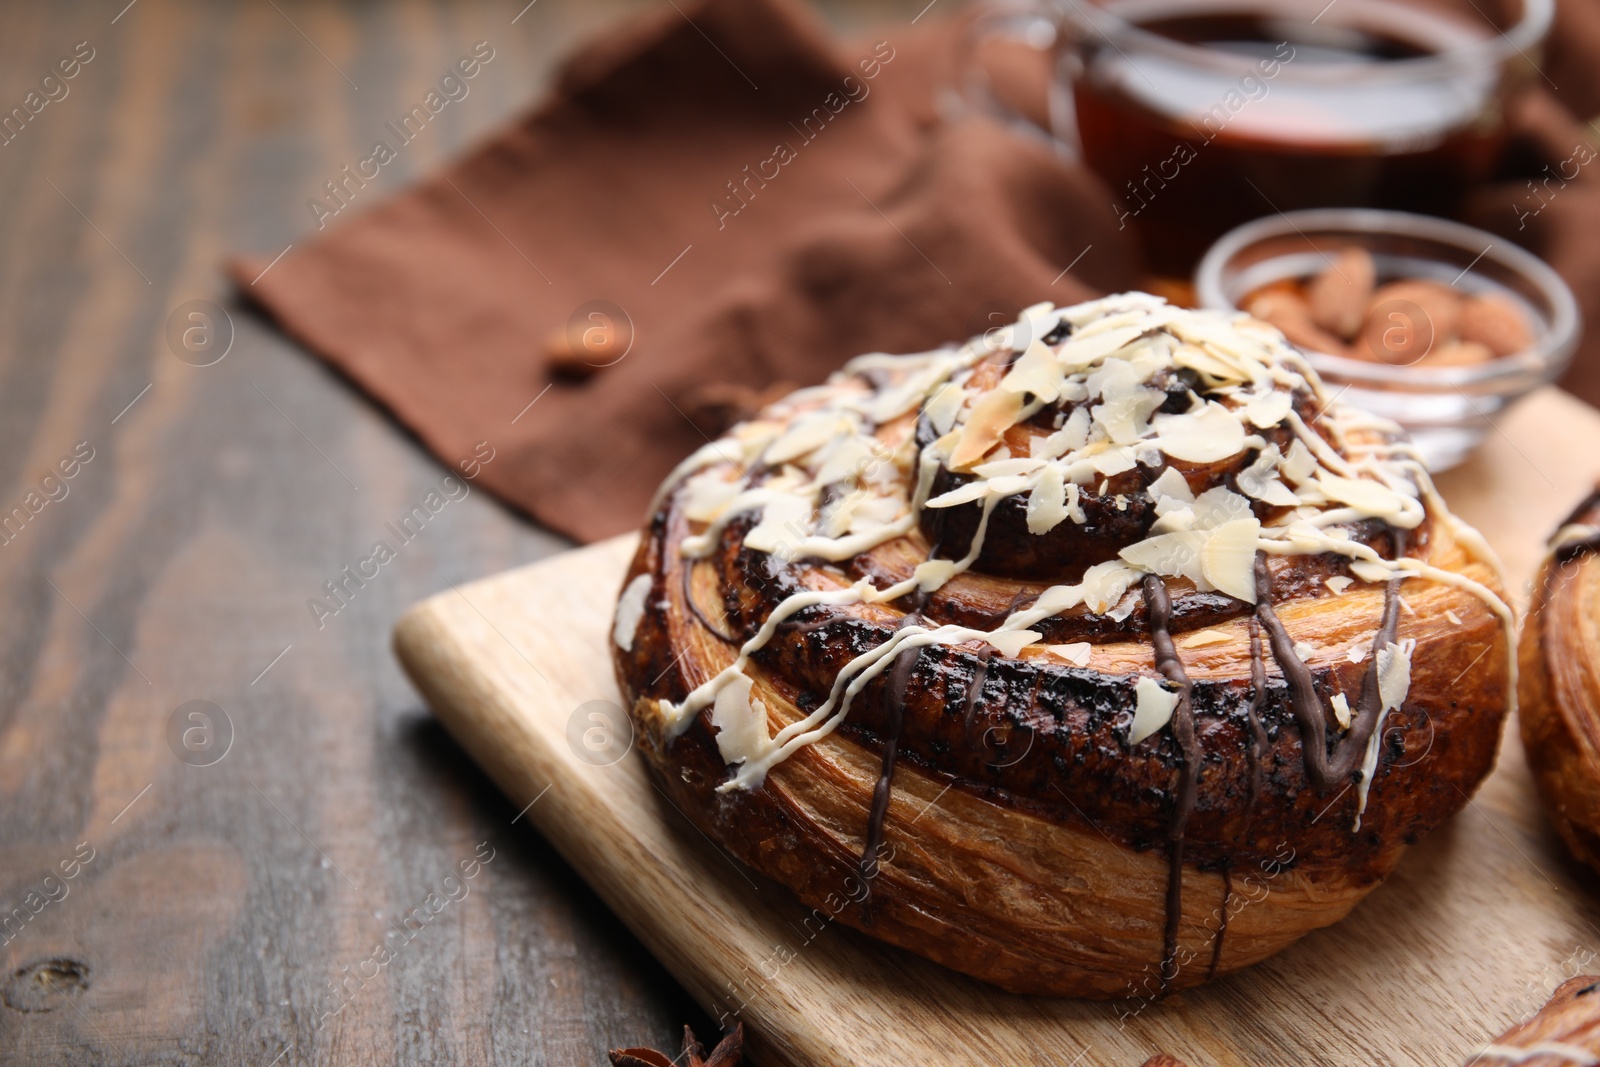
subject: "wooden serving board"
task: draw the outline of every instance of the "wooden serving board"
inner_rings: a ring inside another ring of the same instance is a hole
[[[400,660],[446,726],[544,834],[715,1019],[745,1021],[758,1064],[1137,1065],[1156,1051],[1170,1052],[1192,1064],[1456,1064],[1536,1009],[1564,977],[1600,968],[1600,899],[1592,879],[1568,860],[1542,818],[1514,728],[1508,733],[1498,768],[1463,814],[1410,851],[1393,877],[1343,922],[1232,978],[1146,1006],[1029,998],[1005,994],[837,925],[802,926],[806,911],[783,889],[737,864],[690,824],[651,783],[637,752],[602,767],[580,758],[593,701],[619,702],[607,647],[612,605],[635,540],[629,535],[439,595],[411,609],[394,636]],[[1456,511],[1484,531],[1505,558],[1512,595],[1520,602],[1548,532],[1600,474],[1600,412],[1548,388],[1511,411],[1468,465],[1439,479]]]

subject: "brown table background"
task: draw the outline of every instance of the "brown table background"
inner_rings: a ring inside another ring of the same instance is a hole
[[[292,1065],[308,1063],[601,1064],[608,1045],[671,1042],[683,1021],[705,1024],[687,997],[438,727],[398,669],[388,646],[392,622],[417,599],[567,547],[479,492],[449,504],[319,631],[306,603],[426,495],[446,472],[347,384],[236,303],[217,268],[228,252],[275,253],[312,232],[307,201],[482,39],[497,57],[359,196],[369,203],[415,179],[533,101],[568,46],[642,4],[570,0],[376,3],[101,1],[0,7],[0,113],[10,113],[56,61],[87,40],[95,57],[0,153],[0,516],[23,504],[49,469],[84,441],[94,456],[0,551],[0,921],[0,1063]],[[450,901],[319,1031],[331,984],[359,972],[396,918],[420,906],[485,841],[494,858]],[[198,368],[176,358],[163,336],[169,314],[189,300],[216,300],[230,312],[236,340],[220,363]],[[211,701],[212,753],[180,760],[168,723],[189,700]],[[917,14],[917,3],[835,5],[828,14],[843,29]]]

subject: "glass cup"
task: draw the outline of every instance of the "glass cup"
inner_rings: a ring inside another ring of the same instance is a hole
[[[1488,177],[1505,144],[1504,104],[1509,93],[1536,72],[1534,55],[1551,22],[1552,0],[1165,0],[1052,0],[995,8],[975,22],[976,71],[984,70],[983,51],[1026,41],[1049,49],[1055,70],[1049,134],[1107,181],[1122,226],[1134,230],[1150,270],[1166,279],[1186,276],[1208,245],[1233,226],[1273,212],[1315,207],[1371,206],[1441,215],[1451,213],[1465,192]],[[999,94],[985,92],[980,72],[977,97],[994,108]]]

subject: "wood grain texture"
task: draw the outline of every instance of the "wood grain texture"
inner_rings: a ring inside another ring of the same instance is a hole
[[[0,552],[0,917],[28,914],[0,933],[0,1065],[21,1064],[599,1064],[616,1044],[676,1046],[683,1021],[715,1028],[568,865],[434,723],[388,653],[392,623],[415,600],[567,547],[476,493],[447,507],[320,630],[305,606],[446,473],[344,383],[236,305],[216,267],[230,251],[272,255],[315,231],[306,203],[475,42],[490,40],[498,56],[452,107],[360,193],[375,203],[487,134],[536,98],[564,50],[644,0],[540,0],[513,23],[527,0],[248,0],[70,0],[0,5],[0,113],[20,105],[50,67],[86,40],[96,55],[0,154],[0,515],[14,508],[81,441],[95,456]],[[487,840],[496,857],[345,1010],[317,1030],[330,983],[361,966],[394,918],[416,907]],[[162,334],[170,312],[188,300],[215,300],[230,312],[237,336],[226,359],[203,369],[177,360]],[[167,740],[173,713],[188,700],[211,700],[229,715],[235,738],[225,757],[207,768],[182,763]],[[927,0],[828,6],[835,21],[853,25],[917,14]],[[1495,489],[1515,501],[1551,492],[1529,467],[1507,464]],[[1513,419],[1508,436],[1536,457],[1564,428]],[[1593,451],[1561,457],[1538,459],[1555,478],[1600,467]],[[62,870],[85,841],[95,853],[69,880]],[[1441,1012],[1469,1020],[1471,1007],[1442,991]]]
[[[358,194],[357,208],[397,191],[532,104],[567,48],[646,3],[635,0],[404,0],[390,5],[334,0],[76,0],[0,5],[0,114],[9,114],[80,41],[95,55],[0,151],[0,515],[8,515],[80,441],[94,451],[66,488],[0,545],[0,897],[0,1064],[507,1064],[596,1065],[615,1045],[676,1043],[684,1021],[713,1030],[678,986],[450,741],[403,678],[388,649],[394,619],[416,599],[568,547],[476,492],[448,504],[321,628],[306,606],[447,473],[350,387],[237,305],[218,268],[227,253],[275,254],[316,231],[307,203],[481,39],[497,51],[472,86]],[[426,900],[486,840],[496,856],[344,1010],[316,1029],[331,983],[360,968],[391,923]],[[233,349],[216,365],[196,368],[175,357],[162,333],[170,313],[187,300],[214,300],[232,315]],[[182,763],[168,741],[169,720],[191,699],[216,703],[232,722],[232,748],[211,767]],[[904,16],[906,5],[841,12],[847,22]],[[71,869],[80,842],[95,858]]]
[[[597,767],[581,756],[591,702],[618,700],[606,643],[613,600],[633,541],[626,537],[442,594],[407,613],[395,635],[400,658],[447,726],[518,806],[535,801],[527,815],[716,1020],[747,1022],[758,1063],[1140,1063],[1158,1050],[1197,1064],[1430,1064],[1467,1061],[1479,1046],[1536,1011],[1560,982],[1588,966],[1600,952],[1594,878],[1567,858],[1540,814],[1514,730],[1509,734],[1497,769],[1462,815],[1409,852],[1395,876],[1345,921],[1238,975],[1161,1002],[1092,1003],[1012,997],[807,915],[786,891],[743,870],[689,824],[651,783],[637,754]],[[1461,514],[1482,529],[1507,559],[1510,588],[1522,590],[1549,529],[1600,471],[1600,413],[1549,389],[1516,408],[1470,465],[1444,479],[1447,494]]]

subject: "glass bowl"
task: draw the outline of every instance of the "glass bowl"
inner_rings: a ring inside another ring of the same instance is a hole
[[[1405,278],[1429,279],[1450,285],[1466,294],[1501,293],[1520,305],[1534,334],[1534,342],[1522,351],[1469,366],[1394,365],[1307,350],[1307,358],[1339,400],[1400,423],[1410,433],[1430,470],[1441,471],[1459,464],[1479,444],[1502,412],[1523,395],[1558,378],[1569,364],[1579,336],[1580,315],[1571,290],[1547,264],[1501,237],[1461,224],[1422,215],[1372,209],[1333,208],[1280,213],[1239,226],[1221,237],[1201,259],[1194,276],[1197,303],[1206,308],[1237,310],[1250,294],[1276,281],[1307,279],[1323,270],[1339,250],[1358,246],[1372,255],[1379,283]]]

